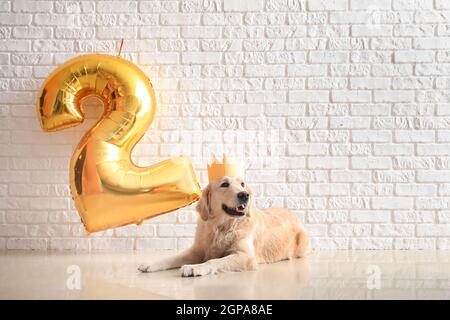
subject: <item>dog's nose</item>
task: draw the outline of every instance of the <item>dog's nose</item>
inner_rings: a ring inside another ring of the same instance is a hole
[[[242,202],[244,202],[248,201],[249,197],[249,193],[244,191],[243,192],[239,192],[237,195],[238,200]]]

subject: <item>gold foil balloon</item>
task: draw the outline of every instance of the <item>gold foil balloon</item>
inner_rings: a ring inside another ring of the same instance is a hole
[[[198,199],[201,191],[190,161],[183,156],[161,162],[149,167],[137,167],[131,160],[132,149],[142,137],[152,122],[155,112],[156,102],[153,88],[145,74],[134,64],[116,56],[94,54],[77,57],[61,65],[47,78],[38,95],[37,112],[43,131],[56,131],[81,124],[85,118],[81,103],[82,99],[94,95],[101,99],[104,105],[104,112],[101,118],[84,136],[79,143],[72,157],[70,165],[70,183],[72,195],[85,227],[89,233],[132,223],[140,224],[143,220],[190,204]]]

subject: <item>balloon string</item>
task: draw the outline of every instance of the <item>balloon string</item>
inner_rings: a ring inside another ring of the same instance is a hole
[[[121,43],[120,44],[118,56],[122,55],[121,54],[124,41],[124,39],[121,39]]]

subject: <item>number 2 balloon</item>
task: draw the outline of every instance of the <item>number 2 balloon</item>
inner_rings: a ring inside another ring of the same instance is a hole
[[[50,74],[40,89],[37,102],[37,114],[43,131],[56,131],[81,124],[84,119],[84,111],[81,103],[84,98],[93,95],[101,99],[104,105],[104,113],[98,122],[86,133],[77,146],[70,163],[70,184],[72,195],[86,230],[92,232],[133,223],[139,224],[145,219],[183,207],[197,200],[201,192],[190,161],[182,156],[160,162],[149,167],[138,167],[131,160],[132,149],[145,133],[153,120],[156,104],[154,92],[149,79],[137,66],[119,57],[100,54],[92,54],[77,57],[63,64]]]

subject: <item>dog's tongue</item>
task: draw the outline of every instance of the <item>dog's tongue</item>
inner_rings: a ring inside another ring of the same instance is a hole
[[[245,210],[245,205],[241,205],[235,208],[235,210],[239,212],[241,212]]]

